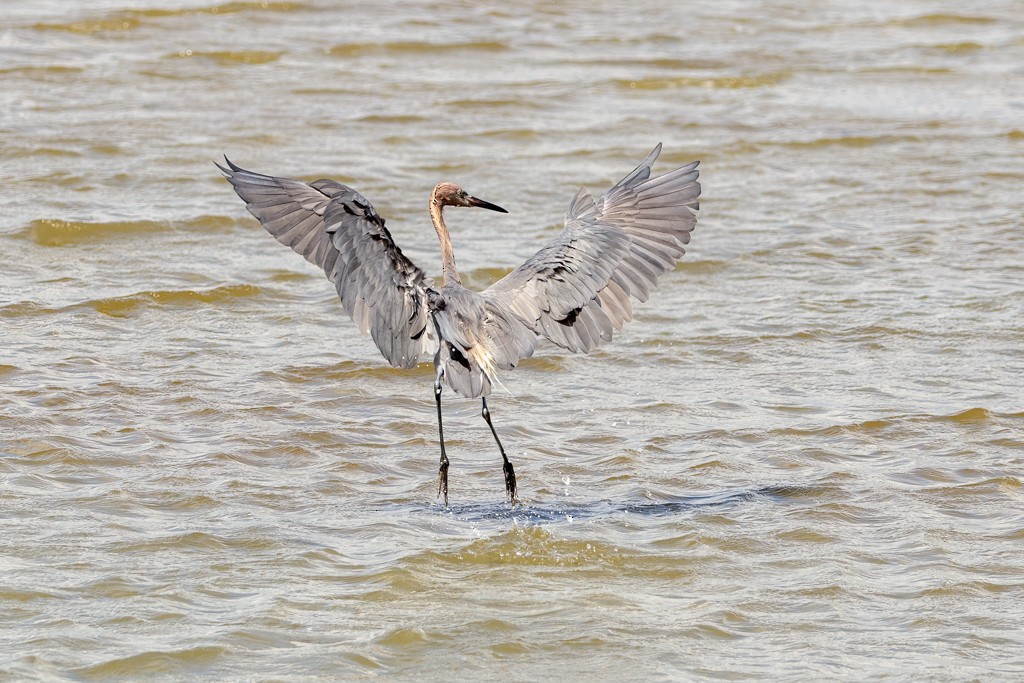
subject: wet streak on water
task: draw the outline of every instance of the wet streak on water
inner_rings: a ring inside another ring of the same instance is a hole
[[[0,680],[360,680],[540,679],[747,680],[1019,680],[1024,674],[1024,391],[1024,243],[1020,214],[1024,198],[1024,22],[1017,2],[793,3],[538,3],[513,6],[408,2],[368,9],[323,2],[26,2],[5,2],[0,30],[0,342],[0,652]],[[486,287],[551,237],[579,184],[600,192],[661,141],[660,170],[702,159],[703,209],[688,255],[617,339],[590,356],[571,357],[548,346],[513,374],[489,404],[518,471],[523,507],[502,505],[501,464],[475,402],[447,398],[452,508],[438,507],[431,369],[394,372],[351,326],[322,276],[255,226],[210,162],[223,153],[254,171],[349,182],[370,197],[409,256],[436,274],[438,257],[424,206],[431,186],[445,178],[511,210],[509,216],[452,213],[453,240],[468,285]]]

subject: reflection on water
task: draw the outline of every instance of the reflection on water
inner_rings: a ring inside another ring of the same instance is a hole
[[[651,680],[1019,680],[1024,674],[1021,588],[1024,300],[1020,206],[1024,145],[1019,92],[1024,92],[1024,25],[1017,2],[834,3],[813,9],[789,2],[520,4],[225,2],[170,0],[75,4],[46,0],[5,3],[2,29],[0,281],[0,620],[4,651],[0,680],[484,679]],[[467,285],[483,289],[553,237],[578,187],[600,193],[663,141],[657,172],[701,159],[703,211],[686,256],[617,338],[588,357],[541,347],[488,403],[517,471],[522,505],[505,504],[499,458],[476,402],[446,397],[452,507],[439,506],[432,370],[394,371],[345,317],[328,281],[253,223],[211,163],[225,155],[260,172],[349,183],[372,200],[406,255],[435,275],[440,261],[425,206],[434,183],[448,179],[511,210],[507,216],[451,215],[452,238]]]
[[[559,503],[535,503],[512,506],[508,504],[480,503],[454,503],[447,507],[434,505],[426,506],[411,503],[407,506],[410,512],[437,512],[465,522],[508,521],[523,525],[542,525],[549,523],[584,520],[622,514],[652,516],[676,515],[695,511],[749,501],[759,497],[781,500],[790,495],[809,495],[814,489],[779,485],[766,487],[755,490],[731,490],[712,493],[672,497],[668,500],[641,503],[603,500],[574,505]]]

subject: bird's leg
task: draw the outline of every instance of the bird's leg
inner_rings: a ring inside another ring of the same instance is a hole
[[[436,403],[440,444],[440,455],[438,485],[438,497],[443,495],[445,506],[448,507],[448,477],[449,461],[446,455],[445,449],[442,418],[441,401],[441,395],[442,389],[441,380],[443,373],[443,367],[437,374],[434,386],[435,399]]]
[[[488,425],[497,444],[503,460],[503,470],[506,486],[506,490],[510,503],[514,506],[516,502],[517,484],[513,466],[507,457],[503,447],[492,423],[489,410],[487,406],[486,398],[482,398],[482,415]]]

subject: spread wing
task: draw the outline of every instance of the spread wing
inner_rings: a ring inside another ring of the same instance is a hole
[[[436,344],[429,320],[426,292],[427,275],[403,255],[370,202],[353,189],[331,180],[320,180],[310,183],[251,172],[238,167],[225,157],[226,167],[217,165],[251,213],[278,240],[321,268],[334,284],[345,309],[363,334],[369,333],[385,358],[395,367],[414,367],[421,358],[435,353]]]
[[[696,162],[653,178],[650,169],[662,149],[660,142],[639,166],[596,200],[581,188],[567,210],[564,230],[551,242],[514,271],[482,293],[507,305],[527,326],[562,347],[573,351],[589,352],[632,318],[631,297],[645,302],[660,276],[681,259],[695,225],[700,189]]]

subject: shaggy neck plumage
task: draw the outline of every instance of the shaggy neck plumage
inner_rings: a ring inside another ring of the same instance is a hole
[[[443,214],[444,205],[437,196],[437,187],[430,200],[430,213],[433,225],[439,239],[442,258],[443,280],[445,286],[452,284],[461,284],[461,280],[457,269],[449,233],[444,221]]]

